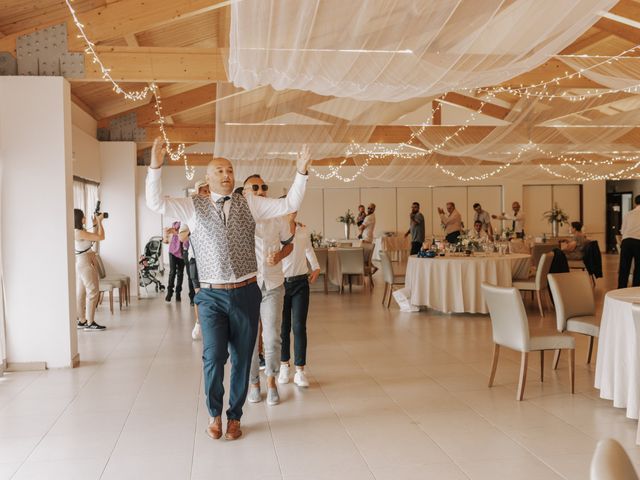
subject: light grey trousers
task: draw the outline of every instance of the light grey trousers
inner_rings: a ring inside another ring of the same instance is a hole
[[[82,323],[87,322],[92,325],[94,318],[99,296],[99,277],[97,269],[94,263],[95,260],[93,252],[87,252],[82,254],[76,255],[76,304],[78,320]]]
[[[268,376],[277,376],[280,368],[281,338],[281,326],[284,296],[284,286],[282,285],[268,291],[263,283],[261,288],[262,294],[262,299],[260,309],[260,314],[262,326],[262,333],[265,362],[265,374]],[[250,373],[250,384],[259,384],[259,370],[258,343],[256,340],[253,355]]]

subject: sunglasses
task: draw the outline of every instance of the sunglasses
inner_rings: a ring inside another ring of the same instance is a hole
[[[265,192],[268,191],[268,185],[264,184],[260,186],[255,184],[254,184],[251,186],[253,191],[255,192],[259,191],[260,187],[261,188],[263,189],[261,190]]]

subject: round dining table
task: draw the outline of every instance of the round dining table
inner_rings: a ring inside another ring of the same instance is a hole
[[[529,273],[531,256],[527,254],[476,254],[469,256],[454,254],[432,258],[419,258],[415,256],[409,257],[406,272],[405,283],[410,303],[415,307],[424,306],[446,313],[489,313],[481,289],[481,284],[485,283],[510,288],[513,279],[526,279]]]
[[[640,303],[640,287],[635,287],[610,291],[605,295],[598,342],[595,377],[595,387],[600,390],[600,397],[612,401],[614,407],[625,408],[627,417],[633,419],[640,419],[640,322],[634,320],[631,307],[633,303]],[[640,444],[640,424],[639,422],[636,443]]]

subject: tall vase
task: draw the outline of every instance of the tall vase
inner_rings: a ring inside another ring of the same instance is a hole
[[[552,236],[554,237],[558,237],[559,235],[559,223],[555,220],[553,220],[552,223]]]
[[[350,225],[349,223],[345,223],[344,225],[345,231],[345,239],[347,239],[347,241],[350,237]]]

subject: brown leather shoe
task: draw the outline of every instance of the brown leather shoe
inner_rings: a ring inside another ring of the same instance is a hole
[[[242,436],[242,432],[240,428],[240,420],[234,419],[229,419],[227,425],[227,430],[225,435],[225,439],[231,441],[236,440]]]
[[[221,416],[216,416],[209,424],[207,428],[207,434],[213,439],[220,439],[222,435],[222,425]]]

